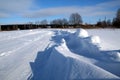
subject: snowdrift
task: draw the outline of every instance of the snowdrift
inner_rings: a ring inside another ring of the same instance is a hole
[[[108,71],[104,68],[99,66],[101,66],[105,64],[97,65],[97,63],[104,61],[108,61],[110,60],[114,62],[119,62],[120,60],[120,55],[119,51],[115,52],[108,52],[100,51],[100,40],[99,36],[89,36],[87,32],[88,31],[86,31],[82,29],[77,29],[76,32],[72,33],[66,31],[54,30],[55,35],[51,38],[52,43],[48,45],[48,47],[43,51],[38,53],[37,57],[36,57],[35,61],[30,63],[32,72],[32,75],[27,79],[32,80],[72,80],[95,79],[93,80],[101,79],[105,79],[103,80],[109,79],[113,80],[116,79],[120,79],[119,75],[118,77],[119,72],[116,72]]]
[[[87,30],[81,29],[34,29],[30,30],[9,31],[4,31],[0,32],[0,80],[75,80],[120,80],[120,42],[119,44],[120,38],[120,29],[91,29]]]

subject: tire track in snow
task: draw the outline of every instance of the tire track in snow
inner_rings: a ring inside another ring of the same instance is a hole
[[[5,46],[7,46],[8,47],[8,49],[10,49],[10,47],[8,45],[12,45],[13,48],[12,48],[12,50],[8,50],[8,51],[5,50],[6,52],[3,52],[0,55],[1,58],[2,56],[7,56],[10,55],[11,53],[15,53],[17,51],[34,42],[34,41],[36,41],[42,38],[42,37],[45,36],[45,35],[40,36],[40,37],[39,36],[32,39],[32,40],[23,39],[24,43],[23,42],[18,45],[18,46],[16,46],[14,47],[15,44],[13,45],[13,44],[11,44],[11,41],[8,42],[8,44],[5,44]],[[26,37],[33,36],[33,33],[31,33],[32,35],[28,35],[28,36],[26,36]],[[34,35],[36,35],[41,33],[45,33],[45,32],[40,32],[40,33],[34,34]],[[20,40],[20,38],[17,38],[17,40]],[[16,42],[19,43],[19,41]],[[13,43],[15,42],[13,41]],[[21,44],[23,44],[22,46]],[[1,47],[3,47],[1,46]],[[5,48],[6,49],[6,47]],[[25,36],[24,36],[25,37]],[[3,44],[4,45],[4,44]],[[20,45],[20,46],[19,45]]]
[[[31,32],[31,31],[26,34],[26,32],[19,35],[19,37],[17,34],[17,38],[15,34],[15,37],[12,37],[12,35],[10,36],[5,36],[8,38],[2,39],[1,38],[0,42],[5,40],[9,40],[19,38],[27,36],[30,36],[36,34],[44,32],[42,31],[37,31]]]
[[[0,68],[0,70],[3,70],[1,71],[0,72],[0,76],[2,80],[15,80],[17,77],[17,80],[25,80],[23,76],[27,76],[30,72],[30,68],[28,67],[30,67],[28,63],[30,62],[29,60],[33,59],[33,56],[35,56],[39,49],[41,50],[45,48],[46,48],[46,46],[50,43],[49,40],[50,36],[49,38],[48,36],[52,35],[48,33],[46,34],[41,37],[37,38],[33,41],[31,41],[28,45],[24,46],[20,49],[19,49],[16,51],[15,51],[14,55],[10,55],[9,57],[10,57],[9,59],[4,62],[6,63],[2,63],[3,65],[4,66]],[[1,64],[1,61],[6,59],[7,57],[7,56],[5,57],[1,60],[0,61]],[[43,39],[45,39],[44,42],[39,42]],[[16,76],[14,76],[14,74],[19,74]],[[3,71],[5,70],[6,72]],[[18,63],[15,63],[16,62]],[[3,72],[5,73],[2,73]]]

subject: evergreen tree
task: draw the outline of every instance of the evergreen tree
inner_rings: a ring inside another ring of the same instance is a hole
[[[116,28],[120,28],[120,9],[118,9],[116,16],[117,17],[113,19],[113,26],[118,27]]]

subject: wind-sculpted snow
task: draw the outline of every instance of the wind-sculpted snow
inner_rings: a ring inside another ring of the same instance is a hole
[[[65,41],[64,40],[63,38],[62,40],[63,44],[62,42],[61,44],[57,46],[52,46],[54,47],[50,48],[44,52],[37,53],[40,55],[41,53],[41,56],[38,56],[33,64],[32,62],[31,64],[32,68],[36,70],[34,71],[33,69],[33,75],[32,79],[35,80],[40,80],[38,79],[45,80],[73,80],[80,79],[78,80],[85,79],[97,79],[95,80],[100,79],[118,79],[120,78],[111,73],[106,71],[105,70],[94,65],[90,63],[88,62],[90,61],[83,61],[86,60],[84,57],[82,59],[81,56],[75,54],[70,52],[66,45]],[[37,59],[40,58],[40,60]],[[44,60],[41,59],[43,58]],[[38,62],[40,61],[41,63]],[[48,59],[45,59],[46,58]]]
[[[88,34],[85,30],[78,30],[74,33],[71,33],[66,31],[58,30],[54,30],[55,35],[53,36],[52,37],[51,42],[52,40],[52,44],[48,45],[48,47],[43,52],[39,52],[35,61],[30,63],[32,71],[32,75],[27,79],[34,80],[72,80],[80,80],[87,79],[85,80],[91,79],[96,80],[100,79],[98,80],[119,79],[120,79],[120,78],[118,74],[120,73],[118,72],[107,71],[105,68],[99,66],[103,65],[105,64],[97,65],[99,63],[105,62],[108,60],[102,59],[106,57],[103,55],[107,53],[104,53],[99,50],[100,38],[97,36],[88,36]],[[109,55],[108,53],[106,58],[110,59]],[[112,60],[115,61],[119,61],[117,60]],[[120,66],[120,64],[116,65],[119,66]],[[85,32],[85,36],[84,34],[83,32]],[[113,56],[112,56],[113,58],[115,57]],[[80,32],[82,31],[82,33]]]
[[[0,44],[0,65],[1,63],[0,70],[0,80],[119,80],[120,78],[120,50],[118,49],[112,50],[114,49],[108,50],[103,50],[100,48],[104,46],[100,44],[102,44],[103,40],[97,35],[90,35],[86,30],[82,29],[71,30],[63,29],[59,30],[53,29],[44,30],[46,29],[35,29],[37,30],[32,30],[14,31],[8,32],[10,31],[4,32],[0,32],[0,39],[1,37]],[[109,44],[109,42],[107,43],[103,43],[105,44]]]

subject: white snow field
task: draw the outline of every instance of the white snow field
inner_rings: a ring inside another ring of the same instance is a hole
[[[86,29],[88,30],[80,29],[36,29],[32,30],[26,30],[10,31],[6,31],[0,32],[0,80],[120,80],[120,33],[120,29]]]

